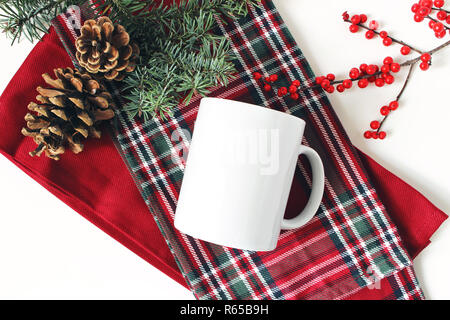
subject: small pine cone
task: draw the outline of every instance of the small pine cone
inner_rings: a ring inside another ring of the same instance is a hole
[[[32,156],[39,156],[44,152],[50,159],[59,160],[67,147],[75,153],[83,151],[83,141],[90,137],[100,138],[101,133],[98,127],[101,122],[114,118],[112,97],[100,83],[89,75],[70,68],[62,69],[54,69],[56,80],[44,73],[43,78],[50,88],[37,87],[39,94],[36,98],[39,103],[30,102],[28,109],[34,113],[27,113],[25,117],[28,126],[22,129],[22,134],[33,138],[38,147],[29,154]]]
[[[106,17],[100,17],[97,21],[93,20],[87,20],[84,24],[81,30],[81,35],[76,42],[76,57],[80,65],[90,73],[95,74],[102,74],[106,80],[123,80],[127,72],[131,72],[135,69],[140,50],[136,43],[130,41],[130,37],[123,26],[119,24],[114,25],[110,19]]]

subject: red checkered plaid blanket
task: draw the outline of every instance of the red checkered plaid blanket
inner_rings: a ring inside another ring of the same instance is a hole
[[[211,96],[243,101],[283,111],[302,118],[308,123],[303,143],[318,151],[324,161],[326,177],[325,192],[321,206],[313,220],[301,229],[282,232],[277,249],[271,252],[251,252],[222,247],[198,240],[178,232],[172,225],[185,164],[179,152],[189,147],[189,136],[193,129],[200,98],[196,96],[189,105],[180,105],[171,117],[164,121],[157,118],[145,123],[131,118],[123,111],[118,114],[119,123],[116,135],[118,149],[121,153],[190,288],[198,299],[343,299],[368,286],[376,290],[380,279],[387,278],[392,289],[386,299],[423,299],[423,294],[416,280],[411,260],[402,244],[396,228],[390,219],[347,136],[323,91],[316,89],[303,92],[298,101],[281,98],[275,94],[263,92],[250,75],[255,71],[280,74],[280,85],[285,85],[298,78],[304,85],[312,84],[315,77],[306,60],[271,1],[262,1],[261,8],[252,8],[246,18],[220,25],[221,32],[228,38],[237,57],[238,76],[226,87],[211,88]],[[79,33],[77,17],[68,13],[58,17],[53,23],[69,54],[74,58],[74,42]],[[293,190],[297,194],[306,194],[311,182],[307,165],[299,159]],[[298,208],[297,199],[291,199],[289,206]],[[118,103],[124,103],[117,94]]]

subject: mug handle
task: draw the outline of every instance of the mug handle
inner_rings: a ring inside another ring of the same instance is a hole
[[[319,207],[323,196],[325,180],[324,170],[322,161],[320,157],[316,151],[306,146],[300,145],[299,155],[305,155],[310,162],[312,170],[312,178],[313,176],[312,188],[309,200],[302,212],[294,218],[290,219],[283,219],[281,225],[281,230],[289,230],[296,229],[301,227],[307,223],[313,218]]]

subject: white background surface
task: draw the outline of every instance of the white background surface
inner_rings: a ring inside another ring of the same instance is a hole
[[[47,298],[194,299],[190,292],[157,270],[88,222],[52,195],[3,157],[0,157],[0,298]],[[401,80],[389,87],[360,90],[354,89],[344,94],[333,94],[331,100],[353,143],[421,192],[442,210],[450,214],[450,172],[449,123],[450,119],[449,90],[450,48],[434,56],[432,68],[427,72],[416,70],[398,109],[386,123],[389,136],[384,142],[363,139],[362,134],[368,127],[369,122],[377,117],[379,108],[398,94]],[[341,21],[341,13],[347,9],[350,13],[365,13],[379,21],[382,27],[394,36],[425,50],[435,47],[442,42],[436,39],[426,25],[413,22],[410,7],[413,1],[397,1],[387,0],[369,1],[347,0],[335,1],[279,0],[275,2],[292,33],[317,74],[335,73],[339,78],[346,76],[349,69],[362,63],[378,63],[387,55],[399,57],[399,46],[385,48],[378,40],[366,41],[363,33],[349,34],[347,25]],[[433,237],[432,244],[414,261],[418,276],[427,297],[431,299],[450,299],[450,249],[450,226],[447,221]],[[0,40],[1,54],[0,92],[2,92],[33,46],[25,41],[11,48],[3,35]],[[403,70],[398,77],[403,78],[406,74]]]

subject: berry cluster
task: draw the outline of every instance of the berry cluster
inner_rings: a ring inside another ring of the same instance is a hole
[[[371,121],[370,126],[370,128],[374,130],[374,131],[369,130],[364,133],[364,137],[367,139],[381,139],[381,140],[385,139],[387,135],[385,131],[381,131],[381,128],[384,121],[391,112],[395,110],[399,107],[399,104],[397,100],[395,100],[391,102],[390,101],[389,105],[383,106],[380,109],[380,114],[384,117],[382,121],[375,120]]]
[[[360,89],[364,89],[373,83],[377,88],[394,83],[396,74],[403,68],[408,68],[408,73],[396,98],[388,104],[381,107],[379,113],[383,117],[382,120],[373,120],[370,124],[370,130],[364,131],[364,138],[385,140],[387,133],[382,128],[386,120],[392,112],[398,109],[400,100],[410,79],[414,66],[418,64],[421,70],[425,71],[429,69],[433,54],[449,46],[450,40],[429,51],[422,51],[406,43],[391,36],[385,31],[378,31],[380,24],[375,20],[368,21],[368,17],[364,14],[350,15],[344,11],[343,20],[350,24],[350,32],[355,33],[362,29],[366,30],[365,35],[366,39],[381,38],[384,45],[389,46],[395,43],[401,45],[400,53],[404,56],[410,55],[412,51],[418,54],[415,57],[403,62],[399,62],[388,56],[379,65],[362,63],[359,67],[352,67],[346,78],[339,81],[333,73],[317,77],[312,85],[309,83],[303,84],[298,80],[291,81],[289,86],[276,88],[275,83],[279,78],[274,74],[264,77],[259,71],[253,74],[255,80],[262,83],[265,91],[270,92],[273,88],[277,93],[278,97],[290,96],[293,100],[298,100],[302,91],[321,88],[330,94],[336,91],[342,93],[355,86],[354,81]],[[441,20],[448,24],[450,12],[442,9],[445,0],[421,0],[413,6],[412,10],[419,16],[429,19],[438,38],[442,38],[441,24],[444,28],[444,36],[449,28]],[[437,20],[429,15],[437,10]],[[421,19],[414,17],[416,21]]]
[[[444,0],[420,0],[419,2],[412,5],[411,9],[414,14],[414,20],[417,22],[421,22],[428,18],[429,22],[429,26],[434,32],[436,37],[440,39],[445,37],[448,30],[450,33],[450,11],[443,9],[445,2]],[[435,17],[431,16],[435,13]]]
[[[296,80],[292,81],[289,87],[280,87],[277,91],[277,96],[282,97],[289,94],[291,98],[295,100],[299,99],[299,95],[297,91],[299,90],[301,84],[299,80]],[[262,74],[258,72],[254,72],[253,75],[254,79],[263,83],[263,87],[266,92],[271,91],[273,83],[277,81],[279,77],[275,74],[270,75],[264,78]]]
[[[363,14],[357,14],[350,17],[349,12],[344,12],[342,16],[344,21],[350,23],[349,31],[353,33],[357,33],[361,29],[366,30],[365,34],[365,38],[369,40],[379,37],[381,41],[384,46],[388,47],[395,43],[401,45],[400,52],[403,55],[409,55],[413,51],[420,53],[422,52],[408,44],[393,37],[385,30],[378,31],[380,24],[375,20],[371,20],[367,26],[366,22],[368,21],[367,15]]]
[[[253,76],[256,81],[258,81],[262,82],[264,90],[267,92],[271,91],[272,89],[272,83],[273,83],[278,80],[278,75],[274,74],[264,77],[263,76],[261,73],[257,72],[256,72],[252,74],[254,75]]]
[[[394,83],[395,79],[392,73],[396,73],[400,71],[401,65],[394,61],[392,57],[386,57],[381,66],[363,63],[358,67],[351,68],[349,72],[349,79],[335,81],[335,74],[329,74],[326,76],[320,76],[316,78],[316,84],[321,86],[327,93],[332,93],[336,90],[341,93],[348,89],[352,88],[354,81],[357,81],[358,88],[365,89],[370,83],[374,83],[378,87],[382,87],[386,84],[390,85],[390,84]],[[335,89],[334,85],[337,85]]]

